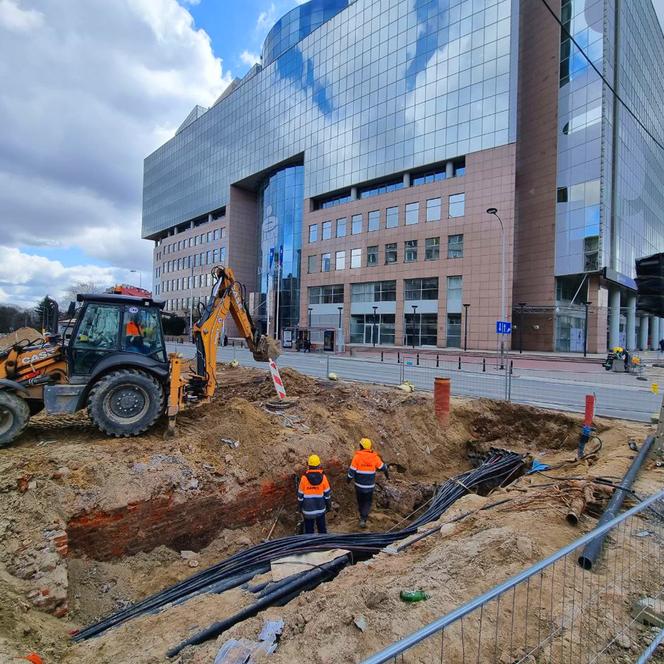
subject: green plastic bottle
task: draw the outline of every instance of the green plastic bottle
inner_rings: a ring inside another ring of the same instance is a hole
[[[413,603],[426,600],[431,596],[422,590],[402,590],[400,593],[400,597],[403,602]]]

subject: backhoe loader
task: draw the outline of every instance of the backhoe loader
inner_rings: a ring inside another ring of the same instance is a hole
[[[42,342],[19,341],[0,353],[0,446],[8,445],[25,430],[31,416],[45,409],[48,414],[73,413],[85,408],[94,424],[107,435],[118,437],[136,436],[148,430],[165,412],[168,417],[168,433],[174,433],[177,413],[186,406],[208,402],[214,396],[217,385],[216,371],[218,343],[223,324],[230,313],[257,362],[266,362],[279,356],[279,350],[274,340],[261,334],[256,328],[246,305],[244,287],[235,280],[232,268],[218,266],[212,269],[213,287],[207,303],[199,305],[199,317],[192,330],[195,347],[194,366],[187,371],[182,356],[177,353],[167,355],[162,326],[163,304],[148,298],[114,294],[78,294],[79,310],[72,302],[68,318],[74,317],[72,335],[57,335],[57,315],[49,317],[54,323]]]

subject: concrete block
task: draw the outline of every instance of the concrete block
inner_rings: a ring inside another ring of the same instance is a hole
[[[647,597],[636,601],[632,610],[632,617],[639,622],[643,624],[653,626],[664,630],[664,600]]]

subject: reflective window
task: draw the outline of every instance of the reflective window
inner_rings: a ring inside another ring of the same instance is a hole
[[[352,215],[351,233],[354,235],[362,233],[362,224],[363,226],[362,214]]]
[[[331,253],[325,253],[321,255],[321,272],[329,272],[331,269]]]
[[[336,252],[335,257],[335,269],[338,271],[345,269],[345,257],[346,253],[344,249]]]
[[[370,282],[355,284],[351,284],[351,302],[365,302],[396,301],[396,280],[387,280],[389,281]]]
[[[417,261],[417,240],[407,240],[404,244],[404,262],[413,262]]]
[[[313,287],[309,287],[309,304],[343,304],[344,298],[344,286],[342,283],[337,285],[329,285]]]
[[[449,196],[449,218],[461,217],[465,215],[465,193],[460,193],[458,194],[454,194]]]
[[[419,219],[419,202],[415,202],[406,204],[405,209],[405,225],[413,225],[418,223]]]
[[[435,237],[433,238],[427,238],[425,241],[425,260],[438,260],[440,252],[440,237]]]
[[[437,314],[433,313],[418,313],[415,309],[415,313],[405,313],[404,322],[405,337],[404,342],[406,346],[437,346]]]
[[[367,266],[373,266],[377,265],[378,261],[378,246],[368,246],[367,249]]]
[[[393,228],[398,227],[399,223],[399,207],[391,207],[386,209],[386,228]]]
[[[322,224],[322,240],[331,239],[332,235],[332,221],[323,221]]]
[[[309,274],[317,272],[317,256],[315,255],[311,255],[313,256],[308,256],[308,272]]]
[[[351,249],[351,263],[350,268],[360,268],[362,265],[362,248]]]
[[[346,218],[340,218],[336,220],[336,238],[346,237],[346,228],[347,222]]]
[[[448,253],[447,255],[448,259],[454,259],[463,257],[463,234],[458,234],[454,235],[448,235]]]
[[[385,245],[385,263],[387,264],[396,263],[398,259],[397,250],[397,243],[389,243]]]
[[[441,218],[441,199],[439,198],[427,199],[426,216],[426,221],[429,222],[439,221]]]
[[[379,230],[380,226],[380,213],[379,209],[374,211],[370,211],[368,215],[368,231],[375,231]]]
[[[439,293],[439,281],[437,277],[421,278],[404,280],[404,300],[437,300]]]
[[[313,243],[317,241],[318,237],[318,225],[316,224],[313,224],[309,225],[309,243]]]
[[[375,186],[360,189],[359,195],[361,199],[372,197],[399,190],[404,187],[402,178],[399,180],[395,180]]]

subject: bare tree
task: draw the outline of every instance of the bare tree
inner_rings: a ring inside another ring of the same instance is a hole
[[[66,304],[72,301],[76,301],[77,294],[96,294],[104,292],[105,287],[93,281],[80,281],[71,284],[65,292],[65,298]]]

